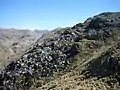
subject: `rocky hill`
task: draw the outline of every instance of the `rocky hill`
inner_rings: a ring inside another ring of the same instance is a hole
[[[46,30],[37,31],[37,30],[35,31],[25,30],[9,29],[5,29],[1,28],[0,31],[0,67],[1,67],[5,66],[8,62],[19,57],[22,53],[23,52],[28,48],[26,47],[28,47],[33,43],[43,34],[47,32]]]
[[[106,12],[87,19],[84,23],[79,23],[72,27],[63,28],[59,30],[50,32],[50,33],[44,35],[35,42],[33,46],[29,47],[29,48],[20,58],[15,61],[13,61],[2,70],[1,69],[0,76],[0,83],[1,89],[20,90],[118,90],[120,89],[119,85],[120,81],[119,66],[119,48],[120,42],[119,44],[120,36],[120,12]]]

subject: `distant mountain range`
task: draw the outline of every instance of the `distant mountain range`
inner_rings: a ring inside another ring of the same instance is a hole
[[[34,30],[36,31],[25,30],[9,29],[4,29],[0,28],[0,67],[7,64],[9,61],[17,59],[27,48],[28,47],[32,44],[40,37],[44,34],[48,32],[47,30]]]

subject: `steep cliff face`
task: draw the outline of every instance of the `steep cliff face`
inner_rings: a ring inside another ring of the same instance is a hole
[[[0,72],[1,77],[0,78],[0,86],[4,86],[5,88],[9,88],[13,90],[21,89],[24,90],[29,89],[34,87],[35,88],[44,84],[58,77],[60,73],[64,74],[68,72],[71,72],[77,68],[79,68],[79,72],[84,72],[85,75],[88,70],[91,77],[94,73],[93,69],[91,69],[93,65],[91,63],[95,57],[99,57],[101,53],[99,52],[106,52],[106,49],[111,46],[118,42],[119,38],[120,31],[120,13],[102,13],[86,20],[84,23],[80,23],[72,27],[64,28],[61,29],[57,31],[54,31],[50,33],[43,36],[36,41],[34,45],[27,50],[18,60],[14,61],[13,61],[8,65],[5,68],[5,69]],[[108,67],[104,64],[102,65],[106,67],[112,69],[111,65],[110,63]],[[87,67],[88,63],[89,63],[91,68],[85,68],[83,67]],[[100,63],[95,63],[95,65]],[[95,66],[94,68],[99,68]],[[103,70],[105,68],[101,69],[99,70]],[[100,73],[97,74],[101,75]]]

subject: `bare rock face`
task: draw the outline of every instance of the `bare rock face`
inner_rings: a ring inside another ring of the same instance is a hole
[[[100,29],[106,27],[110,27],[108,28],[113,27],[120,27],[120,21],[119,23],[120,19],[120,16],[119,18],[120,14],[119,12],[117,13],[112,13],[108,12],[106,13],[102,13],[91,18],[88,19],[83,23],[86,24],[85,27],[87,29]]]
[[[80,23],[72,27],[64,28],[61,29],[57,31],[54,31],[44,35],[35,42],[33,46],[32,46],[17,60],[12,62],[8,65],[5,68],[5,69],[0,72],[0,86],[14,90],[23,90],[30,89],[30,87],[35,86],[36,86],[36,79],[38,80],[45,79],[50,77],[53,78],[55,73],[65,72],[69,72],[78,66],[81,67],[83,63],[87,66],[88,63],[90,65],[88,69],[83,70],[85,75],[87,72],[87,76],[89,74],[90,76],[95,75],[97,71],[94,72],[92,68],[97,68],[99,73],[97,73],[97,74],[102,76],[101,71],[105,68],[107,68],[104,74],[103,75],[107,73],[109,69],[113,69],[119,62],[119,60],[115,59],[108,55],[108,59],[106,55],[105,54],[105,60],[102,59],[104,63],[100,65],[102,66],[106,65],[105,66],[103,69],[99,68],[99,63],[93,61],[93,65],[91,60],[86,64],[84,60],[81,64],[77,64],[74,68],[73,65],[75,61],[75,56],[79,55],[80,53],[84,52],[84,54],[79,58],[83,58],[83,56],[88,57],[92,52],[93,54],[92,50],[97,50],[99,46],[95,43],[93,42],[97,42],[101,44],[99,45],[104,45],[100,43],[104,42],[107,47],[107,39],[113,38],[115,39],[114,35],[115,36],[119,35],[115,33],[114,34],[114,30],[119,32],[120,26],[120,13],[103,13],[91,18],[90,18],[83,23]],[[115,68],[115,71],[108,73],[108,76],[117,72]],[[90,45],[89,43],[85,43],[85,40],[90,42]],[[108,64],[106,63],[110,63],[114,61],[114,63],[112,64]],[[95,65],[98,64],[98,66],[93,67],[95,63]],[[89,53],[85,52],[85,51],[89,50]],[[18,44],[14,43],[13,46]],[[115,41],[117,42],[118,37]],[[105,61],[108,60],[109,58],[109,61]],[[90,71],[88,72],[85,71]]]
[[[118,29],[120,26],[120,13],[119,12],[117,13],[112,13],[108,12],[106,13],[102,13],[93,17],[88,19],[84,22],[85,26],[84,25],[85,31],[83,32],[87,33],[86,38],[89,39],[106,39],[104,38],[108,37],[112,35],[111,31],[115,30],[113,29]]]

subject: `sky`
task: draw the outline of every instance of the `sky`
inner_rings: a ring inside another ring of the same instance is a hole
[[[120,10],[120,0],[0,0],[0,28],[7,28],[26,29],[32,29],[30,30],[39,29],[43,30],[46,29],[51,30],[56,28],[59,27],[67,27],[72,26],[78,23],[83,22],[88,18],[103,12],[119,12]]]

